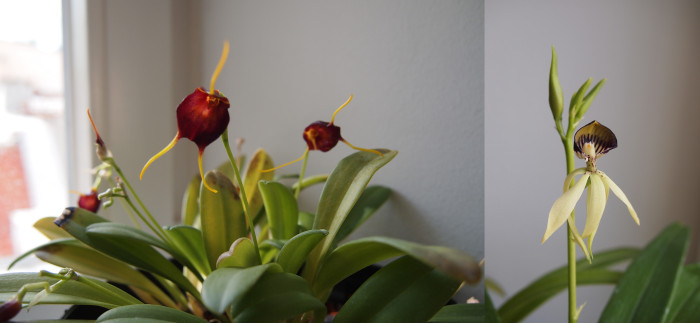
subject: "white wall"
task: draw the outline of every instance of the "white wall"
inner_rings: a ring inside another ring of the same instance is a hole
[[[699,156],[697,123],[700,119],[698,96],[700,68],[697,57],[700,46],[700,6],[695,1],[653,2],[610,2],[598,1],[577,5],[571,2],[549,1],[528,2],[510,1],[489,1],[486,7],[486,156],[486,215],[487,275],[503,285],[510,296],[545,272],[566,262],[565,229],[559,230],[544,245],[540,245],[550,206],[560,194],[565,174],[565,158],[548,106],[548,80],[551,46],[555,45],[559,55],[559,73],[567,106],[571,95],[588,77],[608,79],[580,126],[597,119],[617,134],[619,146],[598,162],[598,167],[612,177],[631,200],[641,219],[641,226],[635,225],[622,203],[614,197],[610,200],[593,246],[594,252],[618,246],[644,246],[666,225],[674,221],[681,221],[694,229],[693,251],[697,250],[699,177],[695,170]],[[579,322],[595,322],[611,292],[611,287],[579,287],[578,303],[587,302]],[[566,319],[566,295],[562,294],[530,317],[526,322],[560,322]],[[584,215],[577,217],[582,228]],[[578,215],[586,211],[581,205]],[[503,299],[494,297],[498,305]],[[696,251],[690,255],[697,260]],[[577,161],[577,168],[585,164]]]

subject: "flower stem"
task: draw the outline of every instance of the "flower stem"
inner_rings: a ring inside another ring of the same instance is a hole
[[[308,148],[304,154],[304,157],[302,167],[299,175],[298,184],[295,190],[294,196],[296,200],[297,199],[298,199],[300,192],[302,184],[303,179],[305,174],[305,170],[307,165],[309,151]]]
[[[569,226],[567,226],[567,247],[568,269],[568,294],[569,298],[568,309],[569,323],[576,323],[578,318],[576,290],[577,283],[576,278],[576,246],[574,241],[574,235]],[[566,159],[567,175],[571,173],[575,169],[574,158],[573,135],[574,126],[570,123],[567,132],[566,137],[561,139],[564,145]],[[575,211],[572,211],[571,216],[572,220],[575,220]]]
[[[262,263],[262,259],[258,245],[253,221],[249,212],[249,208],[247,198],[243,181],[241,179],[239,170],[232,152],[230,147],[228,135],[228,128],[222,133],[221,138],[223,143],[234,172],[237,181],[240,189],[242,203],[243,203],[245,217],[250,227],[252,241],[254,245],[255,250],[261,263]]]

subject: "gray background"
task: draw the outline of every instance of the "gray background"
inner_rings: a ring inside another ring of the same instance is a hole
[[[593,252],[619,246],[643,246],[672,221],[682,221],[697,233],[700,226],[698,219],[698,148],[700,112],[698,104],[700,65],[697,54],[700,50],[700,7],[698,1],[675,1],[667,2],[637,1],[610,2],[596,1],[578,4],[558,1],[489,1],[486,6],[486,146],[486,274],[502,285],[510,296],[547,271],[566,264],[565,228],[557,231],[544,245],[540,244],[551,205],[560,194],[566,168],[563,148],[555,130],[548,104],[548,77],[552,45],[556,46],[559,57],[559,73],[567,108],[571,95],[588,77],[608,79],[580,126],[597,119],[617,134],[619,147],[598,161],[598,168],[607,173],[626,193],[640,217],[641,226],[636,225],[621,202],[611,196],[593,246]],[[579,322],[595,322],[609,297],[613,287],[580,287],[578,297],[579,305],[587,302]],[[531,316],[526,322],[561,322],[566,319],[567,296],[563,293]],[[691,245],[690,258],[697,259],[698,240],[696,235]],[[585,216],[579,215],[577,219],[582,231]],[[586,208],[581,202],[577,214],[583,214]],[[582,160],[577,160],[577,168],[585,165]],[[494,297],[498,305],[502,298]]]

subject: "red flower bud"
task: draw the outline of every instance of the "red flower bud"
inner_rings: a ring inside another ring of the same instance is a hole
[[[303,138],[306,142],[307,148],[302,156],[295,160],[270,169],[266,169],[261,172],[270,172],[301,160],[305,158],[310,150],[319,150],[323,152],[327,152],[336,146],[338,141],[342,141],[350,147],[357,150],[373,153],[383,156],[383,154],[376,150],[357,147],[351,144],[343,138],[340,133],[340,127],[334,125],[334,119],[336,114],[342,109],[349,104],[353,97],[352,94],[347,101],[334,111],[330,122],[318,121],[312,123],[304,129]]]
[[[89,194],[80,194],[78,201],[78,205],[79,207],[90,211],[96,213],[100,206],[101,202],[96,195],[98,195],[96,190],[93,188]]]
[[[180,138],[187,138],[194,142],[199,148],[198,163],[201,177],[204,178],[202,166],[202,156],[205,148],[214,141],[219,138],[226,129],[230,120],[228,109],[230,106],[229,101],[220,91],[216,90],[214,86],[219,73],[225,63],[229,49],[229,43],[225,42],[220,60],[211,80],[210,92],[206,92],[204,88],[200,87],[196,89],[181,102],[176,111],[178,131],[171,143],[149,160],[143,168],[140,175],[140,180],[149,165],[168,151],[173,148]],[[203,185],[213,192],[217,191],[208,186],[205,180]]]
[[[21,309],[21,303],[17,299],[13,298],[0,305],[0,322],[7,322],[18,314]]]
[[[323,152],[326,152],[333,148],[342,138],[340,134],[340,127],[334,125],[334,124],[322,121],[317,121],[304,128],[303,138],[306,142],[309,150],[319,150]]]

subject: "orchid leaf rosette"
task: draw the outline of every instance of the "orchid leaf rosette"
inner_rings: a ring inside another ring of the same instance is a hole
[[[639,225],[639,218],[629,200],[621,189],[612,180],[609,176],[597,168],[596,161],[611,150],[617,147],[617,139],[613,132],[608,128],[596,121],[592,121],[577,131],[574,140],[574,150],[577,157],[586,161],[586,167],[576,169],[567,176],[564,183],[564,192],[554,203],[550,211],[546,230],[542,242],[544,243],[564,222],[568,222],[578,244],[590,260],[592,254],[591,249],[592,243],[601,221],[610,191],[614,193],[627,207],[634,221]],[[579,234],[574,222],[570,216],[586,188],[588,188],[587,203],[587,214],[585,226],[582,234]],[[572,186],[572,182],[578,176],[580,177]],[[583,239],[587,239],[587,247],[583,243]]]

